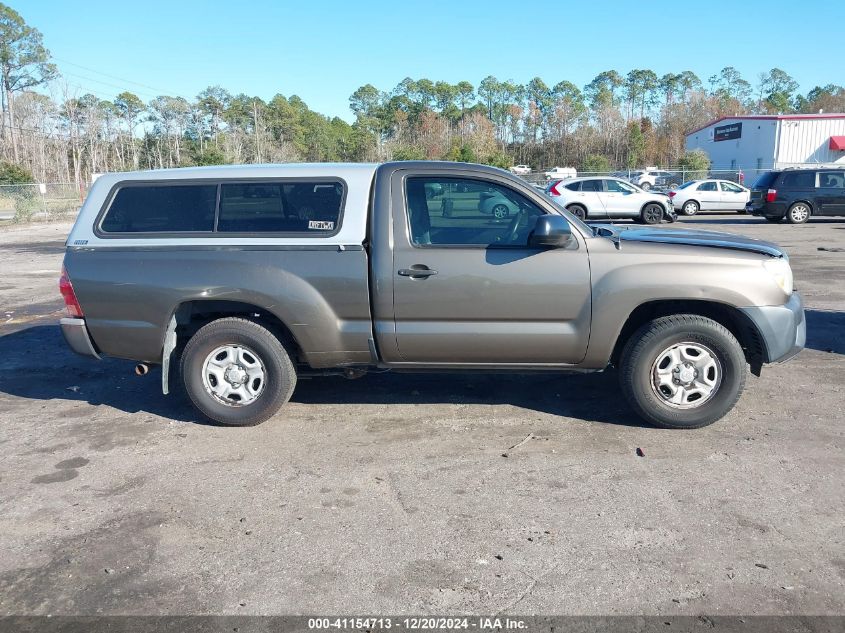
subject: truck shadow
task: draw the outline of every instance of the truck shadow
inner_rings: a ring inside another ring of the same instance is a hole
[[[537,374],[522,375],[465,373],[453,374],[409,374],[388,372],[368,374],[357,381],[335,377],[319,377],[300,380],[291,402],[311,405],[358,404],[386,405],[391,404],[433,405],[437,404],[506,405],[593,422],[601,422],[631,426],[645,426],[623,401],[613,373],[585,375]],[[0,372],[5,377],[0,383],[0,393],[40,401],[80,401],[129,413],[143,412],[183,422],[210,424],[178,391],[167,396],[160,394],[160,371],[156,368],[143,378],[133,375],[134,362],[108,358],[98,361],[77,356],[66,347],[58,325],[42,325],[29,327],[0,337]]]
[[[585,421],[646,428],[624,401],[614,371],[595,374],[573,374],[541,373],[516,375],[504,373],[462,373],[440,374],[371,373],[358,380],[329,377],[300,379],[291,402],[310,405],[358,404],[363,405],[505,405]],[[160,370],[154,369],[143,379],[133,374],[134,362],[116,359],[90,360],[73,354],[65,345],[58,325],[31,326],[0,337],[0,393],[40,401],[78,401],[131,413],[143,412],[179,421],[205,425],[210,423],[198,413],[178,390],[167,397],[160,393]],[[845,339],[840,335],[845,328],[845,312],[809,309],[806,313],[808,327],[807,348],[834,354],[845,354]]]
[[[845,337],[843,333],[845,329],[845,312],[833,310],[805,309],[805,315],[807,326],[807,337],[806,348],[836,354],[845,354]]]

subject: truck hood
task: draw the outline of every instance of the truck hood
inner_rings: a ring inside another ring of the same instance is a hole
[[[720,232],[682,229],[656,229],[647,227],[625,226],[603,224],[598,226],[610,230],[620,242],[645,242],[688,245],[729,249],[745,251],[768,255],[772,257],[787,257],[783,250],[773,243],[742,236]]]

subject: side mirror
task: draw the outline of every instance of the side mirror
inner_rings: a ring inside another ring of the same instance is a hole
[[[530,234],[528,240],[528,245],[532,247],[551,248],[565,247],[572,238],[572,232],[569,224],[565,217],[556,215],[544,215],[537,218],[534,228]]]

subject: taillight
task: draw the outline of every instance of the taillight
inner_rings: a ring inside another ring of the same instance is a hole
[[[72,317],[83,317],[83,313],[75,293],[69,277],[64,267],[59,281],[59,289],[65,303],[68,313]]]
[[[557,189],[558,185],[560,185],[562,181],[558,181],[553,183],[550,187],[549,191],[549,195],[554,196],[560,196],[561,192]]]
[[[669,193],[668,191],[668,195],[670,198],[674,198],[676,194],[676,191],[670,191]]]
[[[770,203],[775,201],[777,192],[775,189],[768,189],[767,193],[766,194],[766,202]]]

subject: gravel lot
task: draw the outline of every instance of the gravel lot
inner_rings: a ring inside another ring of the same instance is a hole
[[[676,433],[642,426],[622,401],[612,372],[587,376],[371,375],[356,381],[329,378],[302,380],[284,413],[256,428],[234,429],[207,425],[182,400],[161,396],[159,371],[137,379],[129,362],[78,358],[65,347],[57,323],[62,307],[56,286],[68,224],[0,229],[0,444],[0,614],[538,613],[543,614],[845,614],[845,434],[845,221],[820,220],[803,226],[773,225],[743,215],[703,215],[679,223],[769,239],[787,247],[808,311],[808,350],[786,365],[765,367],[762,378],[749,378],[744,398],[727,418],[704,430]]]

